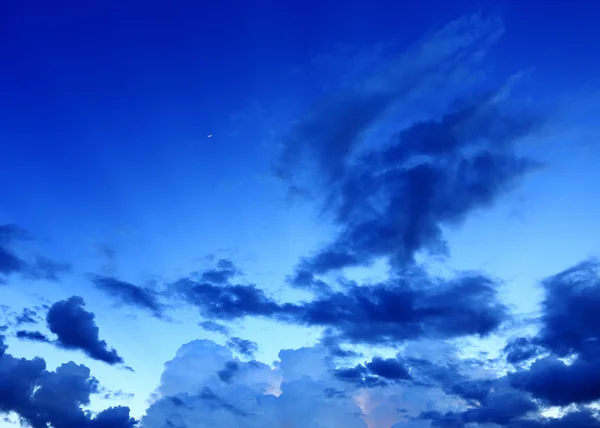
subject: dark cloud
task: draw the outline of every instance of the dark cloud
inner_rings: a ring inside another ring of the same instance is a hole
[[[110,399],[115,400],[130,399],[134,397],[136,395],[133,393],[125,392],[121,390],[110,391],[103,389],[102,391],[104,399]]]
[[[137,425],[137,421],[129,415],[129,408],[124,406],[116,406],[104,410],[96,415],[88,424],[92,428],[132,428]]]
[[[476,275],[460,277],[448,282],[430,279],[420,280],[414,285],[411,278],[398,278],[385,283],[372,286],[352,286],[343,292],[337,292],[327,296],[318,298],[301,306],[294,314],[297,320],[306,324],[330,327],[338,332],[339,336],[352,342],[375,343],[395,342],[423,337],[451,338],[466,335],[485,335],[495,330],[507,316],[505,307],[497,301],[496,284],[488,278]]]
[[[331,181],[344,172],[344,161],[355,148],[359,142],[359,137],[387,108],[394,99],[396,94],[387,93],[366,93],[351,92],[339,94],[318,104],[303,120],[297,124],[288,137],[277,168],[278,175],[288,178],[290,173],[300,164],[307,159],[327,176],[326,180]]]
[[[5,224],[0,226],[0,244],[4,245],[9,244],[15,241],[22,241],[31,239],[30,234],[26,230],[19,226],[15,224]]]
[[[403,364],[396,359],[388,358],[390,359],[384,359],[376,357],[366,364],[366,368],[373,374],[389,380],[406,380],[411,378],[408,370]]]
[[[200,281],[215,284],[223,284],[227,283],[234,277],[240,273],[239,271],[231,261],[224,259],[220,259],[217,263],[217,267],[214,269],[207,270],[199,274]]]
[[[205,321],[199,323],[199,326],[203,328],[204,330],[208,331],[222,334],[226,336],[230,334],[231,330],[231,329],[226,326],[220,324],[213,321]]]
[[[485,335],[495,330],[507,318],[507,310],[497,299],[497,285],[490,279],[481,275],[463,275],[449,281],[427,277],[399,277],[388,282],[370,286],[349,285],[343,292],[334,292],[322,295],[311,301],[299,304],[279,303],[268,297],[263,291],[252,285],[215,285],[194,282],[190,279],[179,280],[175,285],[184,299],[200,308],[202,314],[209,317],[228,320],[248,316],[262,316],[300,324],[327,327],[339,338],[356,343],[379,343],[394,342],[425,337],[449,338],[470,335]]]
[[[228,361],[223,369],[217,372],[217,373],[219,377],[222,381],[227,383],[231,382],[231,381],[233,377],[239,370],[239,365],[237,362],[233,361]]]
[[[431,420],[434,427],[451,428],[467,427],[474,423],[480,426],[487,424],[494,424],[502,426],[510,426],[513,422],[522,420],[528,414],[537,412],[538,408],[536,404],[530,399],[520,394],[514,393],[502,393],[498,394],[490,394],[486,399],[482,401],[478,407],[469,409],[463,412],[450,412],[443,414],[435,411],[425,412],[420,416],[424,419]]]
[[[424,41],[409,49],[397,64],[389,65],[391,71],[373,77],[375,85],[360,83],[323,99],[300,118],[284,138],[276,169],[279,176],[288,181],[288,187],[304,189],[323,203],[323,208],[339,231],[332,241],[314,254],[302,260],[290,281],[298,287],[321,289],[324,285],[316,276],[347,267],[367,265],[380,257],[388,258],[397,268],[412,263],[417,252],[443,254],[447,250],[442,227],[460,224],[475,210],[488,207],[518,184],[525,175],[539,165],[535,161],[516,156],[514,146],[518,141],[536,132],[545,121],[546,115],[517,104],[509,95],[510,83],[480,96],[465,87],[464,71],[482,59],[481,53],[494,42],[501,31],[487,31],[501,26],[488,22],[468,37],[455,31],[464,26],[479,26],[484,20],[473,18],[431,34]],[[363,138],[393,103],[421,97],[425,94],[438,97],[428,86],[435,81],[464,88],[458,101],[450,103],[446,113],[407,124],[386,144],[372,143]]]
[[[91,358],[111,364],[116,364],[123,363],[123,360],[114,349],[109,349],[107,343],[103,340],[99,340],[99,330],[95,322],[95,317],[93,313],[84,310],[85,302],[82,297],[74,296],[68,299],[56,302],[49,310],[46,319],[50,331],[58,336],[56,343],[63,348],[81,350]]]
[[[143,309],[148,311],[158,318],[162,318],[165,307],[159,301],[159,294],[147,288],[143,288],[133,284],[110,277],[97,275],[91,279],[95,285],[120,303]]]
[[[533,339],[519,342],[520,347],[512,353],[519,360],[523,351],[526,356],[545,353],[549,355],[534,361],[530,367],[510,374],[513,386],[531,393],[537,398],[552,405],[586,404],[600,399],[600,325],[597,321],[597,312],[600,305],[600,262],[590,259],[547,279],[543,283],[546,293],[542,305],[541,328],[539,334]],[[568,364],[558,358],[569,357],[573,360]],[[513,351],[514,343],[509,343],[508,348]]]
[[[25,271],[27,267],[26,263],[6,248],[0,246],[0,274],[9,275],[15,273],[19,273]]]
[[[62,275],[70,270],[70,265],[65,263],[58,262],[38,255],[32,261],[28,261],[20,257],[13,248],[15,243],[30,240],[31,237],[27,231],[17,225],[11,224],[0,225],[0,275],[6,275],[19,274],[31,279],[40,279],[54,281],[58,281]],[[0,278],[4,284],[6,279]]]
[[[368,370],[363,365],[359,364],[352,368],[346,368],[336,369],[333,374],[335,378],[344,382],[350,383],[359,388],[371,388],[385,386],[386,381],[376,376],[370,375]]]
[[[344,348],[341,347],[338,339],[335,335],[335,332],[331,329],[327,329],[324,333],[320,341],[323,346],[327,349],[330,356],[339,358],[358,357],[362,356],[362,354],[352,349]]]
[[[244,356],[251,357],[258,351],[258,346],[255,342],[237,337],[231,337],[227,342],[227,346]]]
[[[47,343],[51,343],[50,339],[47,336],[42,333],[38,331],[30,331],[20,330],[16,332],[16,337],[23,340],[27,340]]]
[[[397,382],[412,379],[408,370],[404,364],[396,359],[383,359],[379,357],[375,357],[364,365],[360,364],[352,368],[344,368],[334,370],[334,375],[337,379],[354,384],[357,387],[363,387],[370,388],[384,386],[391,382]]]
[[[539,340],[545,348],[560,356],[565,356],[581,352],[588,347],[588,343],[600,340],[600,325],[597,321],[598,308],[600,308],[600,263],[596,260],[591,260],[579,264],[556,275],[547,279],[543,283],[546,293],[542,306],[543,314],[541,319],[542,323]]]
[[[40,320],[39,316],[37,315],[36,311],[28,308],[24,308],[22,313],[16,317],[15,322],[17,326],[19,326],[25,324],[37,324]]]
[[[508,413],[502,415],[498,419],[495,414],[488,415],[487,411],[471,413],[470,417],[460,413],[455,413],[449,412],[444,414],[440,412],[434,411],[422,412],[421,419],[431,420],[431,426],[435,428],[469,428],[480,419],[484,416],[482,420],[494,420],[507,423],[497,423],[497,425],[508,428],[596,428],[600,427],[600,420],[595,412],[589,409],[578,409],[567,413],[561,417],[557,418],[550,418],[537,416],[536,418],[508,419],[518,412],[517,409],[509,409]],[[528,405],[514,403],[523,406],[521,410],[526,409]]]
[[[28,267],[27,263],[16,255],[10,248],[13,243],[30,239],[30,237],[27,231],[15,224],[7,224],[3,225],[0,225],[0,274],[7,275],[15,273],[20,273],[26,271]]]
[[[512,384],[516,387],[530,392],[536,397],[551,405],[563,406],[575,403],[587,404],[600,399],[600,348],[592,359],[587,356],[579,356],[570,366],[554,357],[547,357],[535,361],[528,370],[515,373],[511,376]]]
[[[189,278],[178,280],[173,286],[174,290],[187,302],[195,305],[200,309],[202,314],[210,318],[229,320],[249,316],[274,316],[282,310],[279,304],[271,299],[260,289],[252,285],[217,285],[209,283],[197,282]]]
[[[506,345],[503,350],[506,355],[507,362],[515,365],[532,359],[540,354],[541,349],[538,343],[534,339],[523,337],[519,337],[509,341]]]
[[[370,103],[355,109],[345,104],[336,108],[362,114],[363,118],[337,123],[325,118],[328,125],[311,122],[310,140],[316,140],[315,146],[324,147],[314,154],[317,167],[314,172],[328,183],[323,188],[326,211],[330,212],[340,231],[333,241],[312,256],[304,259],[291,279],[293,285],[318,289],[324,286],[314,276],[350,266],[367,265],[379,257],[386,257],[400,267],[412,262],[418,251],[437,254],[447,252],[442,230],[444,226],[460,224],[474,210],[490,206],[501,196],[515,187],[523,176],[538,166],[537,162],[516,156],[512,149],[514,143],[537,130],[544,121],[543,115],[518,109],[501,100],[497,92],[474,98],[464,106],[437,119],[415,123],[402,130],[394,142],[384,148],[350,158],[349,149],[356,144],[356,136],[372,123]],[[348,128],[347,132],[329,130],[331,126]],[[283,158],[290,157],[290,147],[285,147]],[[359,103],[365,101],[358,98],[348,101]],[[306,140],[305,132],[300,132],[301,139]]]
[[[81,407],[90,405],[90,395],[98,393],[99,387],[98,381],[90,375],[90,370],[85,366],[71,362],[61,365],[54,371],[47,371],[45,361],[38,357],[31,360],[16,358],[6,353],[7,347],[4,343],[4,337],[0,335],[0,412],[15,412],[24,423],[34,428],[44,428],[49,425],[55,428],[79,428],[83,427],[114,428],[132,428],[137,422],[129,416],[129,409],[125,407],[107,409],[93,417]]]
[[[38,256],[30,266],[27,275],[35,279],[41,279],[58,282],[62,275],[69,272],[71,268],[70,264],[58,262],[47,258]]]
[[[460,223],[471,210],[489,205],[501,194],[513,186],[516,180],[535,166],[531,161],[484,150],[472,156],[435,163],[430,161],[407,167],[388,165],[384,158],[380,170],[372,171],[371,163],[365,163],[362,171],[354,171],[342,185],[339,198],[338,220],[342,227],[342,232],[328,245],[314,256],[303,261],[299,269],[317,274],[323,274],[346,267],[369,264],[378,257],[389,257],[394,264],[401,266],[412,262],[415,254],[422,249],[430,253],[445,253],[446,247],[441,226]]]

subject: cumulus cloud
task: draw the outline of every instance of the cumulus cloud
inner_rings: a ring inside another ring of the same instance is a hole
[[[150,289],[142,287],[111,277],[97,275],[92,278],[93,283],[100,289],[107,293],[111,297],[120,303],[139,308],[149,311],[152,315],[161,319],[164,315],[165,306],[159,302],[159,294]]]
[[[54,371],[48,371],[44,359],[37,357],[31,360],[16,358],[6,352],[8,347],[4,344],[4,337],[0,335],[0,413],[15,412],[23,423],[35,428],[41,428],[49,425],[56,428],[79,428],[83,427],[112,428],[133,428],[137,422],[129,416],[129,409],[125,407],[108,408],[94,416],[89,412],[81,408],[90,404],[90,395],[98,393],[99,383],[91,374],[88,367],[71,362],[61,365]]]
[[[258,362],[242,362],[234,358],[228,349],[208,341],[195,341],[182,347],[174,360],[166,364],[160,387],[161,396],[148,410],[142,422],[145,427],[161,426],[173,424],[179,426],[196,426],[282,427],[331,426],[366,427],[357,404],[348,396],[342,397],[326,393],[327,381],[326,353],[322,350],[316,359],[312,350],[286,351],[281,353],[281,363],[276,370]],[[222,381],[224,367],[235,374],[226,381]],[[182,373],[193,373],[198,374],[188,381],[181,379]],[[299,377],[297,370],[301,370],[305,376]],[[303,360],[308,355],[308,361]]]
[[[56,343],[63,348],[83,351],[89,357],[112,365],[123,363],[123,359],[118,354],[115,349],[110,349],[105,341],[99,339],[99,329],[95,322],[95,315],[85,310],[85,301],[80,296],[74,296],[64,300],[58,301],[52,305],[48,312],[46,319],[48,327],[52,333],[56,334],[57,338]]]

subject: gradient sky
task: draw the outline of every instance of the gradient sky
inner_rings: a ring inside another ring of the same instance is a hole
[[[421,1],[238,2],[44,1],[1,2],[0,9],[0,397],[0,427],[18,425],[39,428],[169,427],[532,428],[600,427],[600,322],[600,272],[599,123],[594,120],[600,107],[600,3],[591,0]]]

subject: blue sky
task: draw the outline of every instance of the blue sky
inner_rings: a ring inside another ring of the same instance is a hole
[[[203,4],[196,2],[9,2],[0,6],[0,327],[0,410],[6,417],[0,426],[105,427],[407,427],[599,427],[600,379],[595,314],[600,307],[599,247],[600,228],[598,124],[593,120],[600,104],[600,62],[593,50],[600,10],[594,1],[424,1],[417,4],[369,1],[280,4],[262,1]]]

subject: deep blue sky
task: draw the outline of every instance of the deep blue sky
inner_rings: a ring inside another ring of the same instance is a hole
[[[6,1],[0,7],[0,328],[0,398],[1,426],[104,427],[359,427],[363,428],[488,427],[531,428],[600,427],[596,412],[600,391],[597,312],[600,308],[600,276],[595,258],[600,254],[599,150],[600,62],[596,46],[600,38],[600,4],[592,0],[454,1],[393,2],[389,1],[264,2]]]

